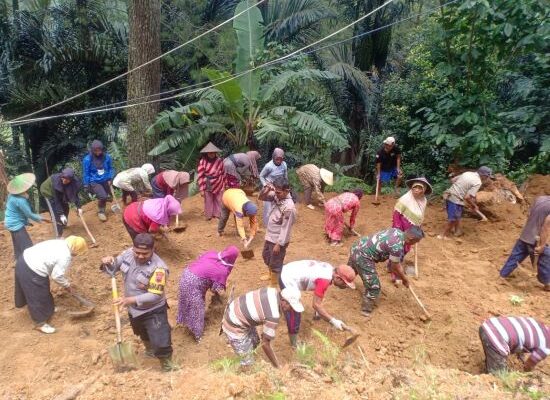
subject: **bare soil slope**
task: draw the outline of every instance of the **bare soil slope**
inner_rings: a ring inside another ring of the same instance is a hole
[[[77,305],[67,295],[55,293],[56,304],[61,308],[51,321],[59,332],[47,336],[34,331],[26,309],[16,310],[13,305],[13,268],[11,240],[7,231],[0,232],[0,250],[5,261],[0,267],[5,283],[0,295],[0,336],[3,340],[0,358],[0,399],[69,399],[79,395],[78,399],[213,398],[243,397],[262,398],[375,398],[464,398],[497,399],[527,396],[504,386],[501,381],[485,375],[479,377],[483,361],[483,352],[478,337],[478,328],[483,319],[495,315],[529,315],[550,321],[548,294],[542,291],[527,260],[506,285],[497,283],[498,270],[507,257],[525,221],[525,216],[519,205],[503,204],[498,217],[487,223],[465,217],[464,237],[442,241],[435,237],[444,227],[445,214],[441,204],[430,204],[425,225],[427,236],[419,245],[420,279],[411,281],[417,293],[433,315],[432,322],[424,323],[419,317],[422,313],[406,289],[393,287],[383,266],[379,265],[383,292],[379,306],[368,323],[360,314],[361,281],[357,279],[358,291],[330,289],[325,301],[329,311],[363,333],[356,344],[342,352],[337,359],[338,369],[333,362],[306,369],[288,345],[284,323],[279,328],[274,350],[288,365],[277,372],[262,362],[249,374],[235,374],[230,367],[219,373],[208,366],[233,354],[217,331],[224,305],[210,305],[207,327],[202,343],[198,346],[183,327],[173,329],[174,358],[184,367],[180,373],[160,374],[157,362],[140,356],[141,370],[115,375],[105,349],[114,343],[115,333],[110,300],[110,281],[98,269],[101,256],[117,254],[128,247],[131,242],[119,219],[112,214],[105,224],[96,219],[94,204],[85,206],[86,219],[100,246],[73,261],[70,277],[77,290],[97,304],[95,314],[87,319],[71,320],[65,312]],[[216,234],[216,221],[206,222],[202,215],[202,199],[197,196],[184,201],[184,217],[179,221],[188,225],[184,233],[169,233],[169,240],[158,241],[158,252],[171,268],[168,290],[169,314],[174,326],[177,306],[177,282],[185,264],[207,249],[220,248],[239,241],[231,221],[226,229],[227,235],[220,239]],[[324,239],[322,208],[313,211],[298,205],[299,217],[285,261],[318,259],[337,264],[346,262],[350,245],[357,239],[349,236],[342,247],[330,248]],[[247,262],[240,257],[229,281],[237,295],[264,285],[258,278],[265,270],[261,257],[263,238],[261,232],[252,245],[257,257]],[[394,198],[382,196],[382,205],[372,206],[372,196],[364,196],[356,230],[365,235],[390,226]],[[337,344],[343,343],[345,335],[331,328],[324,321],[312,321],[311,295],[305,294],[306,307],[300,338],[323,350],[311,328],[317,329]],[[546,361],[528,384],[540,392],[549,391],[550,362]],[[44,224],[28,228],[34,242],[51,238],[51,226]],[[71,214],[67,234],[86,235],[75,215]],[[122,334],[141,352],[142,348],[125,319]],[[516,307],[509,302],[512,295],[519,295],[524,301]]]

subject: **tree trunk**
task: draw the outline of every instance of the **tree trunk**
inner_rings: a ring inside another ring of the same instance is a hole
[[[128,67],[130,70],[156,57],[161,54],[160,32],[161,0],[128,0],[129,28]],[[128,157],[130,165],[136,166],[151,160],[148,153],[157,142],[157,137],[144,134],[147,128],[153,123],[159,111],[159,103],[151,103],[128,108],[127,114],[128,128],[127,140],[128,144]],[[160,92],[160,61],[156,61],[129,74],[127,96],[129,101],[134,98],[152,95]],[[155,96],[146,100],[153,100],[159,98]]]

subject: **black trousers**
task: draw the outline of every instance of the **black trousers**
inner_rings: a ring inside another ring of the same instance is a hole
[[[132,240],[137,236],[139,232],[136,232],[123,218],[123,223],[129,235],[131,236]]]
[[[173,352],[171,341],[171,327],[169,324],[167,314],[167,305],[163,306],[141,315],[135,318],[130,315],[130,321],[134,334],[140,337],[142,341],[149,341],[156,357],[159,358],[167,358],[171,356]]]
[[[14,297],[16,307],[21,308],[27,305],[31,318],[35,323],[40,324],[48,321],[54,313],[54,301],[50,291],[50,282],[48,277],[43,277],[37,274],[28,267],[22,256],[16,262],[15,274]]]
[[[16,261],[22,256],[24,250],[28,248],[33,246],[32,241],[28,233],[24,227],[16,231],[10,231],[11,236],[14,249],[14,257]]]
[[[284,246],[280,246],[280,251],[277,255],[273,254],[273,249],[275,245],[274,243],[265,240],[264,247],[262,253],[263,260],[264,262],[272,272],[279,274],[281,273],[288,244]]]

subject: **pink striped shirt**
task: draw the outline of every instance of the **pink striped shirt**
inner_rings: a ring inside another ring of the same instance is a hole
[[[550,354],[550,327],[541,322],[529,317],[495,317],[485,320],[481,326],[487,335],[494,349],[502,355],[507,356],[511,354],[524,352],[531,353],[530,358],[535,364],[539,362]]]

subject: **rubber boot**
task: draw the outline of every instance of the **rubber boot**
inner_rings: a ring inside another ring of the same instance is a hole
[[[375,305],[375,303],[374,299],[369,298],[365,296],[363,296],[362,303],[362,307],[361,314],[367,317],[370,317]]]
[[[274,272],[270,271],[270,280],[269,287],[273,287],[276,288],[278,287],[279,279],[279,274]]]
[[[164,358],[159,358],[159,360],[161,367],[162,372],[167,372],[178,371],[181,367],[175,363],[172,359],[172,355],[168,357]]]
[[[297,339],[298,335],[296,334],[289,334],[289,338],[290,342],[292,348],[296,349],[297,347]]]
[[[155,357],[154,351],[151,345],[150,341],[148,341],[142,340],[143,344],[145,348],[145,353],[144,351],[145,356],[153,358]]]

